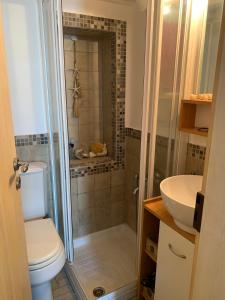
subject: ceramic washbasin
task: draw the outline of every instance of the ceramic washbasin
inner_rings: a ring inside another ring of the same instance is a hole
[[[202,183],[202,176],[192,175],[180,175],[176,176],[170,177],[162,181],[160,185],[160,189],[162,198],[168,210],[172,216],[177,226],[187,232],[194,234],[196,233],[193,227],[194,212],[195,208],[196,200],[196,196],[197,192],[201,191]]]

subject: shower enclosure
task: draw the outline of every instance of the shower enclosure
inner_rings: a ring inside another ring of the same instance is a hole
[[[137,237],[138,195],[140,160],[141,131],[125,127],[125,111],[127,23],[123,21],[73,13],[62,13],[60,1],[45,0],[42,5],[40,17],[44,28],[44,45],[45,67],[47,76],[48,104],[48,112],[49,130],[53,137],[51,145],[52,175],[56,195],[53,200],[54,214],[54,219],[64,240],[68,260],[65,269],[78,296],[82,299],[94,299],[98,296],[103,296],[107,299],[129,299],[135,296],[137,292]],[[144,62],[144,55],[141,59]]]

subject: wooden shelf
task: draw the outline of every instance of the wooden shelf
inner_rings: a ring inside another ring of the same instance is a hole
[[[181,101],[180,117],[179,126],[179,130],[187,133],[192,134],[198,135],[206,137],[208,136],[208,132],[203,131],[205,132],[199,130],[195,125],[197,106],[198,105],[207,105],[210,109],[212,102],[213,101],[205,100],[187,100],[185,99]]]
[[[146,290],[143,290],[142,295],[145,300],[154,300],[154,295],[152,296],[150,296]]]
[[[150,253],[147,249],[145,249],[145,253],[156,263],[157,263],[157,258]]]
[[[153,200],[152,199],[148,200],[145,201],[144,209],[149,212],[157,218],[166,224],[180,234],[185,238],[189,240],[190,242],[195,243],[195,235],[190,234],[180,229],[175,223],[172,217],[166,208],[161,197],[158,197]]]
[[[186,133],[198,135],[206,137],[208,136],[208,132],[202,131],[201,131],[197,128],[186,128],[180,127],[180,131],[186,132]]]
[[[158,242],[159,230],[160,220],[152,214],[151,214],[145,209],[144,208],[143,217],[143,228],[142,232],[141,251],[140,276],[138,286],[138,299],[145,298],[143,295],[143,287],[141,284],[141,279],[150,275],[155,272],[156,272],[156,265],[157,265],[154,259],[150,256],[148,252],[146,252],[146,243],[148,238],[149,238],[157,243]]]
[[[208,105],[212,104],[212,100],[193,100],[183,99],[182,101],[183,103],[192,104],[200,105],[203,104],[203,105],[206,104],[210,104]]]

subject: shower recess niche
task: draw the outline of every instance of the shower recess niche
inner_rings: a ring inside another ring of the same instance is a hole
[[[110,161],[116,159],[116,91],[116,36],[115,32],[108,32],[99,30],[64,27],[64,46],[65,68],[67,106],[68,128],[70,155],[70,162],[71,166],[75,166],[89,163]]]

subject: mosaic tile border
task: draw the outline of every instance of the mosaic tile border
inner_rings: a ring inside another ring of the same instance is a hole
[[[85,176],[103,173],[105,173],[118,170],[123,169],[125,168],[125,164],[119,164],[116,162],[112,160],[110,160],[110,161],[102,163],[98,162],[92,163],[90,163],[86,166],[79,166],[70,168],[70,177],[73,178],[83,177]]]
[[[206,147],[193,144],[189,143],[188,142],[187,149],[187,155],[189,154],[194,158],[200,160],[205,160],[206,151]]]
[[[96,164],[89,163],[86,167],[81,167],[83,171],[79,173],[78,168],[80,171],[80,167],[72,168],[71,174],[80,174],[79,176],[85,176],[81,174],[93,174],[91,172],[103,172],[115,167],[118,168],[124,168],[125,162],[125,96],[126,74],[126,22],[120,20],[110,19],[92,16],[80,14],[63,12],[63,25],[65,29],[69,29],[76,28],[94,30],[105,31],[115,33],[116,39],[112,42],[116,45],[112,49],[112,54],[115,59],[115,65],[113,69],[115,69],[115,83],[113,82],[115,86],[112,96],[113,110],[112,109],[113,120],[112,124],[113,130],[113,137],[112,141],[113,145],[113,160],[107,163],[101,164]]]
[[[126,137],[129,137],[134,138],[140,140],[141,140],[141,130],[137,130],[132,128],[127,128],[126,127],[125,132]]]
[[[44,134],[26,135],[15,136],[15,144],[17,147],[22,146],[30,146],[41,145],[45,145],[49,143],[49,137],[48,133],[42,133]]]

